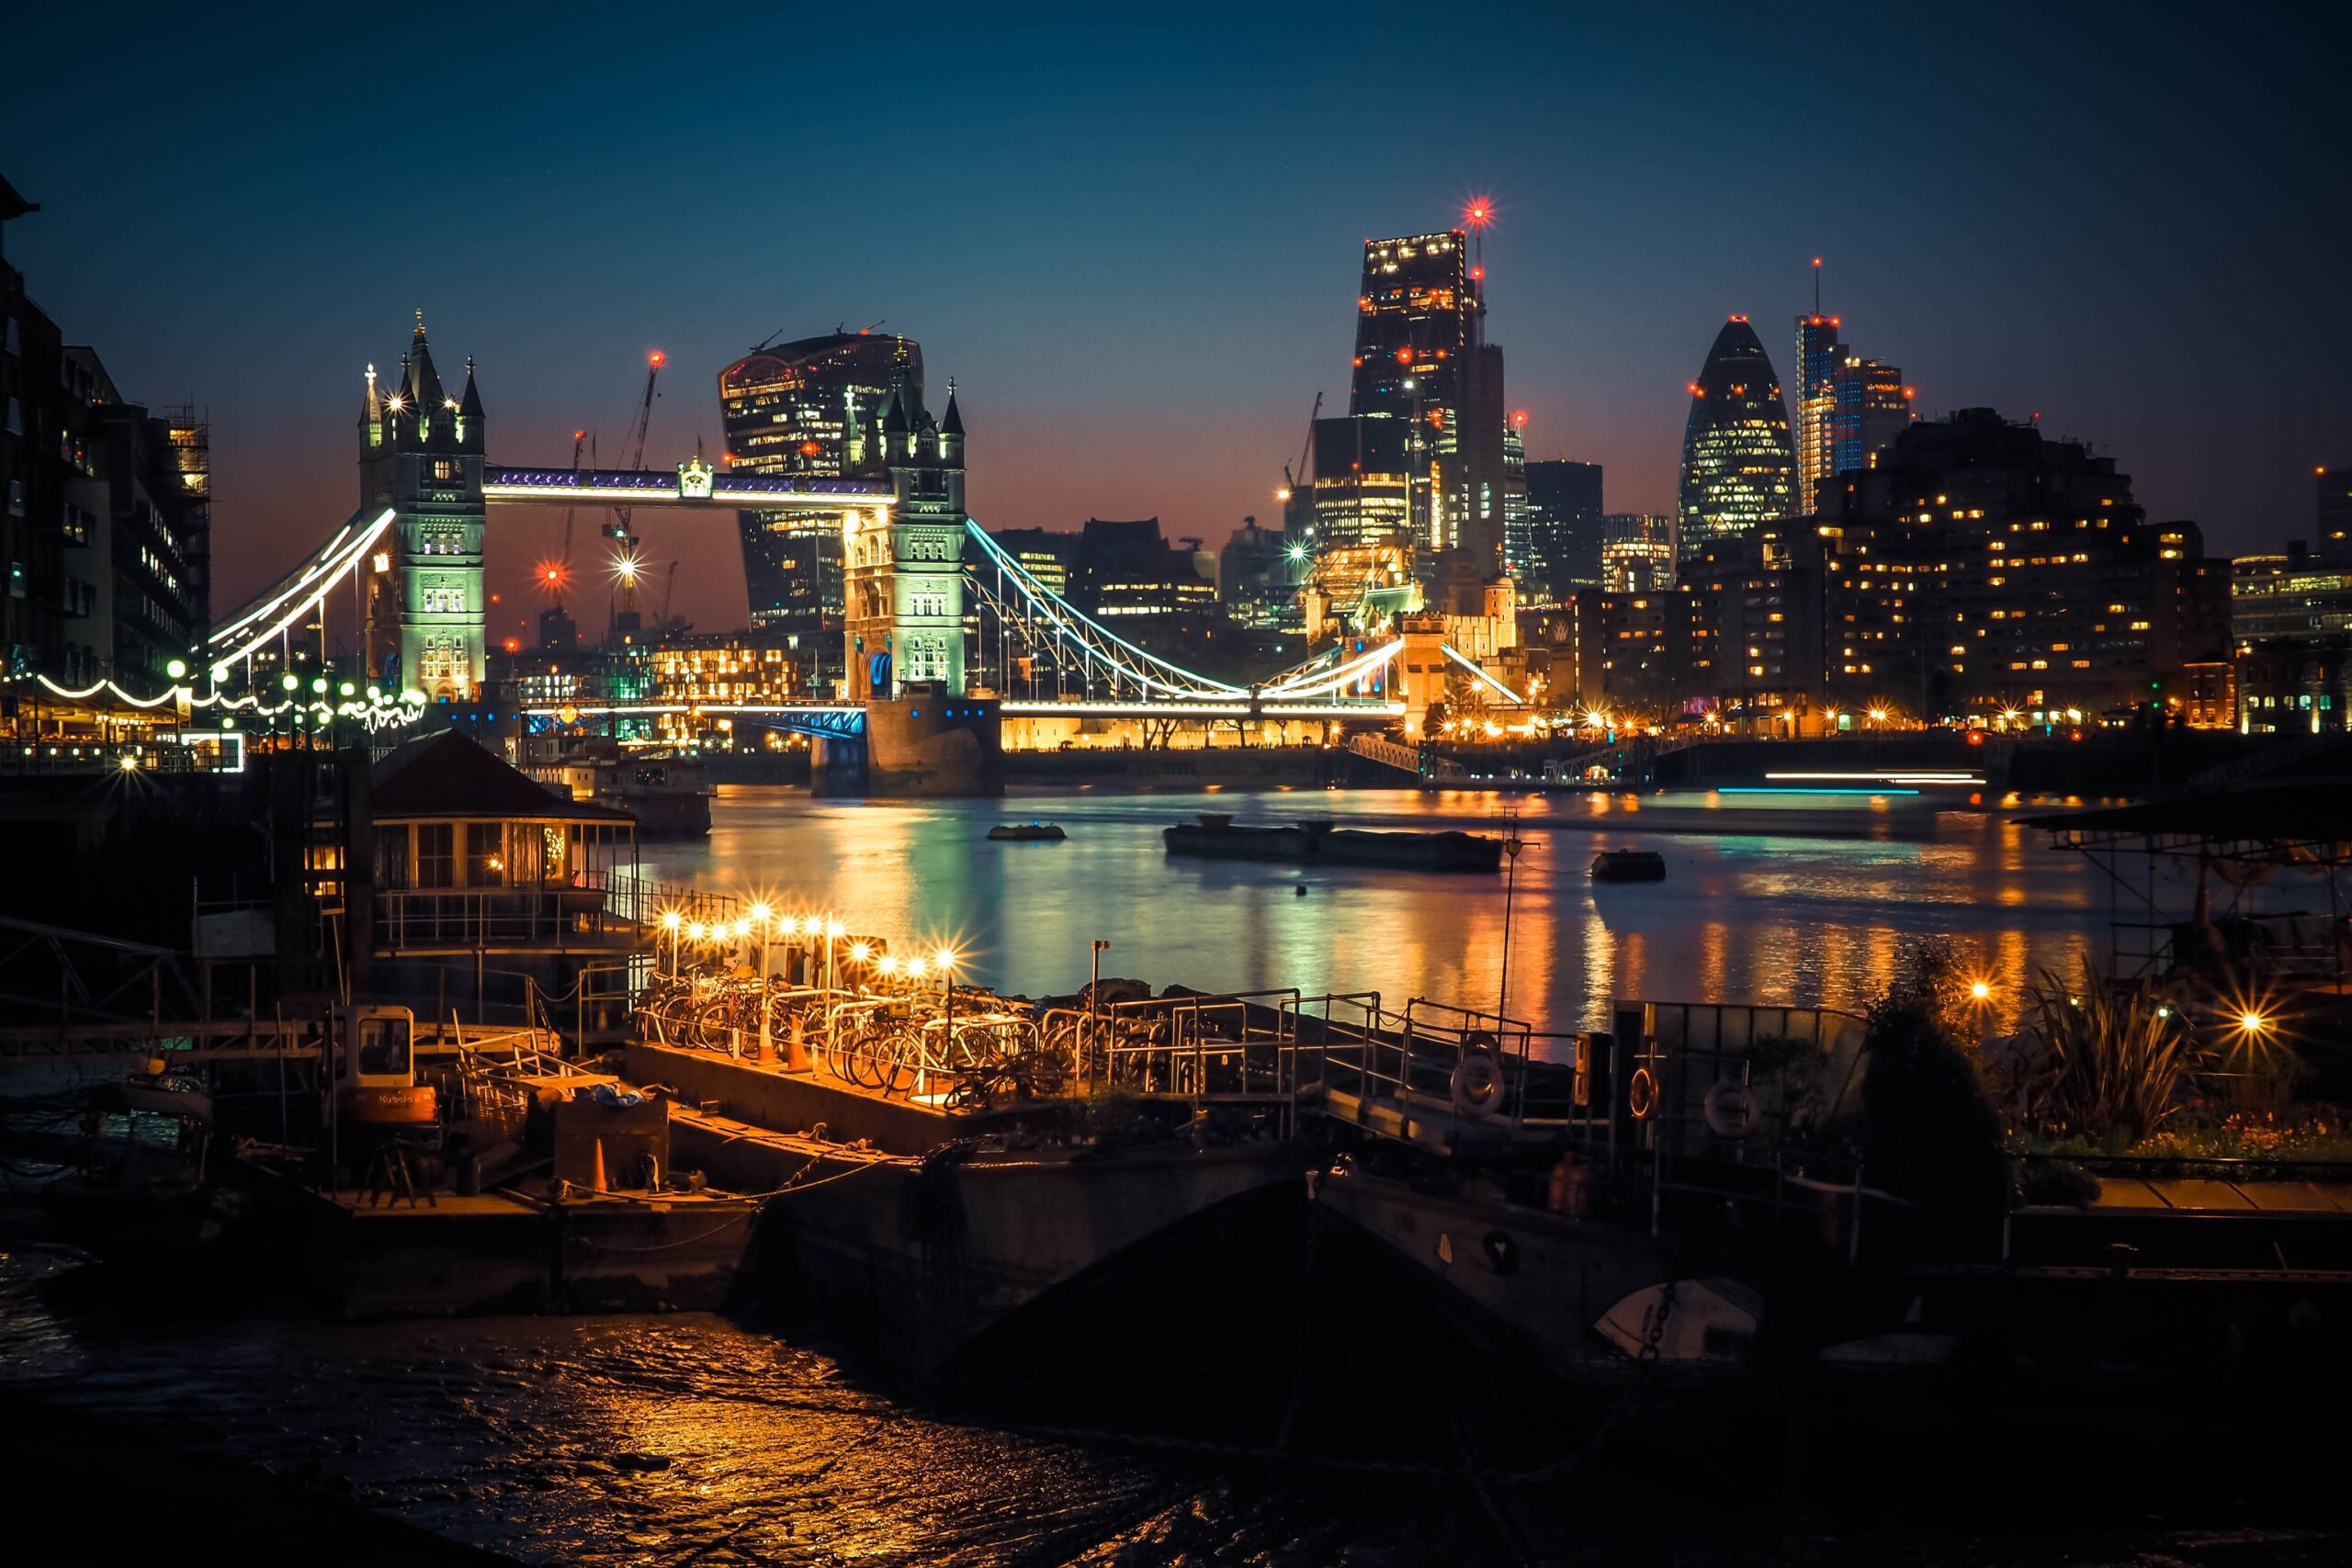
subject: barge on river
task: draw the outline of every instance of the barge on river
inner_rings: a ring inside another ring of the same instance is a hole
[[[1195,823],[1171,825],[1163,830],[1164,842],[1169,854],[1210,858],[1260,860],[1329,865],[1408,869],[1441,872],[1490,872],[1499,868],[1504,848],[1501,840],[1449,829],[1429,832],[1380,831],[1338,828],[1327,822],[1307,821],[1287,827],[1237,827],[1228,814],[1203,813]]]

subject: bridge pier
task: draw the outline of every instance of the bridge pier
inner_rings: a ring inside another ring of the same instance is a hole
[[[827,735],[811,738],[811,795],[820,797],[864,797],[869,794],[866,745],[863,734],[848,737]]]
[[[1000,710],[997,698],[964,696],[942,685],[909,682],[900,697],[868,697],[865,704],[865,759],[867,794],[875,795],[927,796],[1001,796],[1004,787]]]

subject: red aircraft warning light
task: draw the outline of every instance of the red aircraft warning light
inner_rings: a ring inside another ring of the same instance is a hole
[[[657,350],[651,352],[649,356],[649,363],[650,367],[657,368],[666,364],[666,356],[663,352]]]

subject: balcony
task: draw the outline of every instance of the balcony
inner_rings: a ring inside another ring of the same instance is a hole
[[[552,886],[520,888],[430,889],[379,889],[374,897],[374,947],[383,953],[470,952],[622,952],[639,945],[647,931],[629,907],[635,884],[617,888]]]

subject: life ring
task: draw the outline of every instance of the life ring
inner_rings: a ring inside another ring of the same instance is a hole
[[[1500,1066],[1492,1055],[1484,1053],[1466,1054],[1451,1073],[1449,1081],[1453,1103],[1456,1110],[1479,1117],[1490,1116],[1499,1107],[1504,1085]]]
[[[1746,1085],[1736,1081],[1725,1080],[1712,1085],[1702,1098],[1702,1114],[1709,1129],[1715,1136],[1729,1140],[1745,1139],[1752,1134],[1758,1123],[1759,1111],[1755,1097]]]
[[[1482,1248],[1492,1270],[1498,1275],[1508,1276],[1517,1272],[1521,1263],[1520,1249],[1516,1241],[1508,1232],[1498,1229],[1487,1232],[1482,1242]]]
[[[1648,1120],[1657,1109],[1657,1092],[1656,1081],[1648,1066],[1635,1068],[1629,1081],[1628,1109],[1635,1121]]]

